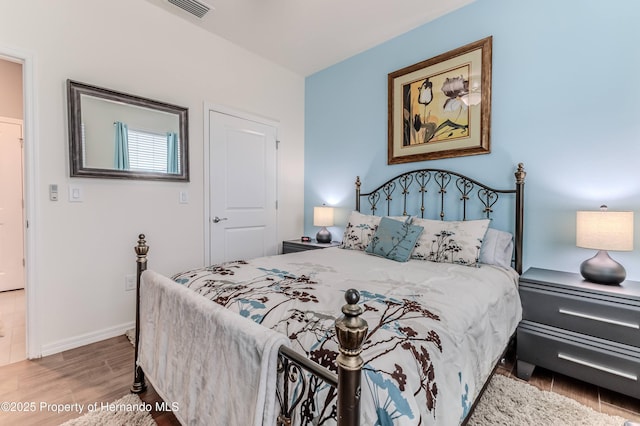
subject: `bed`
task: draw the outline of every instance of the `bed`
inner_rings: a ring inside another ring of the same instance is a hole
[[[451,170],[425,169],[403,173],[366,193],[357,178],[355,210],[350,214],[341,247],[229,262],[163,277],[147,267],[148,246],[142,234],[136,247],[138,275],[135,358],[133,392],[143,392],[147,378],[165,401],[179,407],[175,414],[182,424],[233,425],[239,424],[366,425],[450,425],[465,424],[511,339],[522,314],[516,283],[522,268],[522,250],[525,170],[520,163],[515,172],[515,185],[507,189],[495,189]],[[493,226],[496,216],[508,231]]]

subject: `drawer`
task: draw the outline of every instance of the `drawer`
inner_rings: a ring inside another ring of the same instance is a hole
[[[566,333],[562,331],[541,325],[524,322],[519,325],[517,332],[517,359],[539,366],[609,389],[640,399],[640,350],[630,347],[572,333]]]
[[[523,319],[550,325],[560,328],[585,334],[633,346],[640,347],[640,314],[638,307],[618,302],[612,299],[592,297],[558,291],[549,291],[531,284],[521,284],[520,293],[523,309]]]

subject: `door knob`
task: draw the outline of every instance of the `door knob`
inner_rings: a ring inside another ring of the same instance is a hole
[[[220,218],[217,216],[216,215],[213,219],[213,222],[216,223],[217,223],[224,220],[228,220],[228,218],[224,217],[226,218]]]

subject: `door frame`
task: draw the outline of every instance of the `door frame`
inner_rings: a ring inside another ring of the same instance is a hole
[[[36,253],[37,207],[38,193],[37,184],[39,176],[38,167],[38,130],[36,125],[36,113],[35,60],[33,53],[0,45],[0,59],[22,64],[23,90],[23,130],[24,168],[23,175],[24,217],[26,225],[24,231],[25,276],[26,318],[25,326],[26,332],[26,355],[28,359],[40,358],[42,356],[37,305],[37,264]]]
[[[204,234],[203,238],[204,248],[204,252],[203,265],[208,265],[210,257],[210,237],[211,233],[210,210],[210,138],[211,134],[210,129],[210,112],[225,114],[246,120],[255,122],[269,126],[274,127],[276,131],[276,141],[279,141],[279,127],[280,123],[276,120],[223,105],[207,102],[205,102],[203,109],[204,114],[203,125],[203,153],[204,203]],[[278,157],[276,148],[276,200],[278,200],[278,174]],[[276,218],[276,238],[278,239],[279,231]]]

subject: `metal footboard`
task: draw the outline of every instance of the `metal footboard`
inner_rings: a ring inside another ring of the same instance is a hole
[[[360,355],[363,343],[368,331],[368,325],[360,316],[363,311],[358,304],[360,294],[354,289],[349,289],[345,294],[346,303],[342,308],[343,316],[336,320],[335,327],[340,352],[336,360],[338,375],[312,361],[299,353],[287,347],[281,347],[279,353],[281,369],[282,386],[279,390],[278,399],[281,406],[281,413],[278,419],[278,426],[290,426],[293,414],[302,401],[307,388],[310,384],[305,374],[301,370],[311,373],[311,380],[320,380],[337,390],[337,411],[336,415],[338,426],[358,426],[360,418],[361,372],[363,361]],[[291,402],[288,393],[287,381],[300,383],[302,390],[296,399]]]
[[[281,412],[277,420],[277,426],[291,426],[294,412],[302,401],[305,392],[300,392],[293,402],[289,393],[290,383],[299,382],[305,389],[309,384],[309,379],[304,371],[310,374],[311,380],[319,380],[334,388],[337,393],[337,407],[336,416],[338,426],[359,426],[360,418],[361,372],[363,361],[360,355],[363,343],[368,331],[368,325],[360,316],[363,310],[358,304],[360,296],[357,290],[351,289],[344,294],[346,303],[342,308],[343,315],[335,321],[335,329],[339,347],[339,353],[336,360],[337,374],[323,367],[299,353],[285,346],[279,349],[279,381],[277,397],[280,404]],[[138,364],[140,327],[140,284],[141,276],[148,266],[147,257],[149,250],[144,234],[140,234],[135,248],[137,268],[135,345],[134,368],[134,379],[131,388],[131,393],[142,393],[147,389],[144,371]]]

